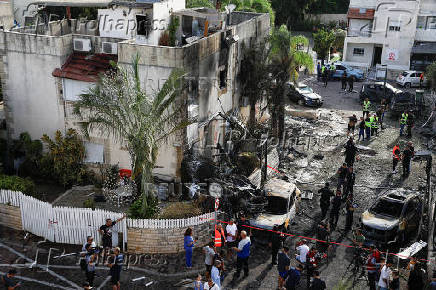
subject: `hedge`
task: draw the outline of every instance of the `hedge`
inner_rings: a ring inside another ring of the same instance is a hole
[[[29,178],[23,178],[16,176],[0,175],[0,189],[10,190],[14,191],[18,191],[28,195],[33,195],[35,191],[35,185],[33,181]]]

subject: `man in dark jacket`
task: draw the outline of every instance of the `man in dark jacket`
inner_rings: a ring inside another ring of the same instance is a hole
[[[357,152],[358,152],[358,150],[354,142],[352,137],[351,136],[345,145],[344,144],[345,152],[345,163],[346,163],[348,167],[353,166]]]
[[[332,207],[330,213],[330,224],[333,231],[336,227],[339,217],[340,210],[342,198],[341,197],[341,192],[339,189],[336,193],[336,196],[333,198],[332,203]]]
[[[320,279],[320,275],[319,271],[315,270],[313,273],[313,280],[311,285],[309,289],[310,290],[323,290],[327,289],[326,287],[326,283],[322,280]]]
[[[290,266],[289,249],[288,247],[284,246],[282,252],[279,253],[278,258],[278,265],[279,279],[278,283],[279,287],[279,289],[282,289],[285,281],[285,278]]]
[[[352,166],[351,166],[347,168],[349,169],[348,170],[345,183],[345,190],[343,196],[343,200],[345,201],[348,195],[349,194],[353,194],[354,190],[355,178],[355,174]]]
[[[283,235],[276,232],[280,231],[279,230],[279,227],[276,225],[274,225],[273,230],[274,231],[269,234],[271,234],[270,237],[269,246],[271,247],[272,259],[272,265],[277,265],[277,255],[282,245]]]
[[[407,148],[403,151],[402,156],[403,175],[403,178],[405,178],[409,176],[410,172],[411,161],[414,156],[414,148],[412,143],[410,142],[409,141]]]
[[[303,269],[301,265],[299,264],[294,268],[290,268],[286,276],[286,289],[289,290],[295,290],[297,285],[299,284],[301,277],[301,273]]]
[[[345,183],[346,177],[348,173],[347,163],[343,163],[343,165],[339,168],[337,172],[338,176],[337,190],[341,191],[340,190],[342,189],[343,190],[345,187]],[[343,187],[343,189],[342,188]]]
[[[349,76],[348,78],[349,92],[353,92],[354,86],[354,76]]]
[[[347,74],[344,70],[344,72],[341,78],[342,90],[346,91],[347,85]]]
[[[409,289],[420,290],[424,289],[424,279],[423,272],[421,269],[421,265],[418,263],[417,263],[410,272],[408,283]]]
[[[327,182],[323,188],[318,191],[321,195],[320,199],[320,203],[322,219],[324,219],[326,216],[328,209],[330,205],[330,198],[334,196],[334,195],[333,191],[329,189],[329,183]]]

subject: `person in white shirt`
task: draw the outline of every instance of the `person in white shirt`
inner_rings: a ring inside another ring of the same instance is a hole
[[[213,266],[211,270],[211,278],[214,283],[220,287],[221,287],[221,283],[220,270],[219,270],[221,265],[221,261],[220,260],[216,260],[214,265]]]
[[[231,259],[233,256],[232,248],[237,246],[236,238],[237,236],[237,227],[233,219],[230,219],[229,223],[226,227],[227,250],[227,259]]]
[[[203,248],[203,252],[205,253],[205,260],[206,272],[210,272],[212,268],[213,264],[213,261],[216,253],[215,251],[214,242],[210,242],[208,245]]]
[[[306,243],[308,242],[304,239],[301,241],[301,245],[296,248],[298,254],[296,254],[296,258],[300,263],[305,264],[306,262],[306,258],[307,254],[309,251],[310,250]]]
[[[203,289],[206,290],[220,290],[220,287],[216,284],[213,282],[211,278],[209,278],[208,282],[205,282],[204,285]]]
[[[380,274],[380,278],[378,284],[380,290],[388,290],[389,288],[389,284],[392,271],[390,267],[391,267],[392,263],[390,261],[386,261],[386,263],[381,270]],[[382,261],[386,259],[382,258],[381,258]]]
[[[96,246],[96,245],[92,236],[87,236],[87,242],[84,243],[81,251],[83,252],[87,252],[86,247],[87,244],[90,244],[90,248],[95,248]]]

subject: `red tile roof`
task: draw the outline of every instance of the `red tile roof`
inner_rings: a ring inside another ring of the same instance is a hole
[[[117,61],[117,55],[103,54],[88,54],[84,53],[74,52],[67,60],[64,65],[60,68],[56,68],[52,73],[53,76],[87,82],[97,82],[99,74],[105,73],[112,68],[110,61]]]
[[[361,9],[358,8],[349,8],[347,16],[350,19],[374,19],[375,10],[373,9],[362,9],[364,12],[365,13],[360,13],[362,12]]]

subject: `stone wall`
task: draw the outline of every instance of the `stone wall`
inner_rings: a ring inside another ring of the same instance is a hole
[[[128,245],[127,249],[129,253],[159,253],[163,254],[176,253],[184,251],[184,234],[187,228],[163,229],[150,229],[128,228]],[[197,247],[201,247],[212,241],[212,231],[213,223],[203,223],[205,224],[191,227],[193,230],[193,237],[198,238]]]
[[[9,206],[11,205],[0,204],[0,224],[17,230],[22,230],[22,227],[21,212],[19,207]]]

